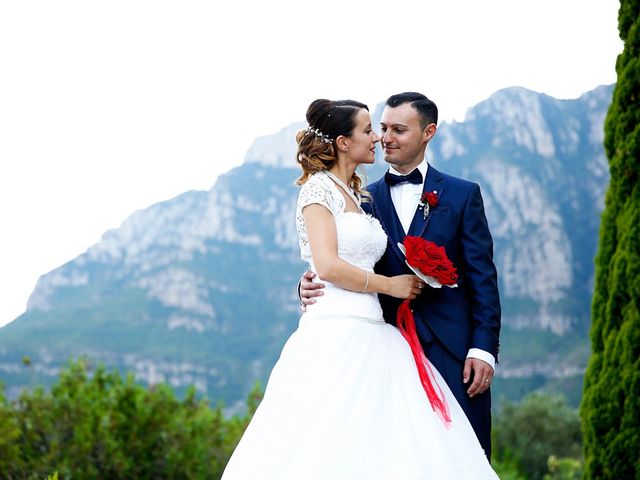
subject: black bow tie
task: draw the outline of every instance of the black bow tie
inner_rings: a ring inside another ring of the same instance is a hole
[[[390,187],[406,182],[415,184],[419,184],[423,183],[423,178],[421,173],[419,169],[415,168],[412,172],[407,175],[396,175],[389,172],[385,172],[385,181]]]

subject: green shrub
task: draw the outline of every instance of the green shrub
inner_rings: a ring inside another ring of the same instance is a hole
[[[204,479],[219,478],[261,397],[259,386],[255,387],[248,400],[249,410],[246,415],[225,418],[221,404],[212,409],[206,399],[198,399],[193,387],[182,400],[177,399],[170,388],[162,384],[147,388],[137,384],[131,374],[124,379],[116,372],[109,372],[100,366],[91,373],[86,360],[69,363],[49,393],[40,388],[24,391],[16,401],[8,403],[0,391],[0,479],[45,479],[53,470],[61,478],[95,478],[126,479],[139,478]]]
[[[543,480],[581,480],[583,473],[583,465],[580,460],[573,458],[558,458],[553,455],[549,457],[548,464],[548,473],[544,475]]]
[[[581,456],[581,443],[580,422],[578,413],[569,407],[563,397],[554,396],[538,393],[533,393],[524,398],[520,404],[505,404],[494,418],[492,439],[493,443],[493,457],[498,464],[515,466],[520,473],[528,480],[542,480],[544,475],[548,470],[548,460],[551,455],[576,458]]]

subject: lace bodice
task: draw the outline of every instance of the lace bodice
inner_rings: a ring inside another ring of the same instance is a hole
[[[338,254],[340,258],[362,269],[372,272],[374,266],[386,250],[387,238],[378,220],[364,213],[344,212],[346,202],[339,188],[327,174],[320,172],[315,174],[301,187],[296,208],[296,222],[302,259],[308,263],[312,271],[316,271],[313,261],[302,210],[306,205],[319,204],[327,208],[333,215],[336,223]],[[317,299],[317,303],[307,308],[307,312],[338,313],[367,316],[382,316],[376,294],[363,294],[347,291],[320,279],[325,285],[325,295]]]

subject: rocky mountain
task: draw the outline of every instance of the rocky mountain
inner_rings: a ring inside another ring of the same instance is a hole
[[[294,160],[294,134],[304,124],[296,123],[271,136],[258,138],[246,155],[244,164],[221,176],[209,192],[191,191],[133,214],[117,229],[106,232],[100,242],[72,261],[41,277],[29,301],[27,311],[0,331],[0,379],[12,397],[24,386],[50,382],[68,358],[83,355],[130,372],[148,384],[167,382],[180,391],[191,384],[213,401],[221,399],[232,409],[239,406],[256,380],[265,381],[287,337],[295,328],[299,314],[294,286],[305,267],[299,257],[294,221],[297,169]],[[608,164],[603,152],[603,124],[613,86],[602,86],[574,100],[559,100],[519,87],[499,91],[470,110],[464,122],[443,123],[429,148],[428,159],[439,169],[480,183],[494,240],[503,306],[502,350],[495,396],[516,399],[533,388],[565,393],[574,404],[580,397],[582,375],[589,353],[587,334],[599,220],[608,179]],[[384,162],[380,159],[366,174],[369,179],[377,179],[385,170]],[[30,367],[21,362],[24,355],[31,357]],[[374,110],[374,121],[381,115],[380,105]]]

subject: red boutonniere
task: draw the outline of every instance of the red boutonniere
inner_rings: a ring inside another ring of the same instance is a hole
[[[435,208],[439,201],[439,197],[436,190],[432,192],[424,192],[420,199],[420,206],[423,210],[423,215],[425,219],[429,214],[431,208]]]

